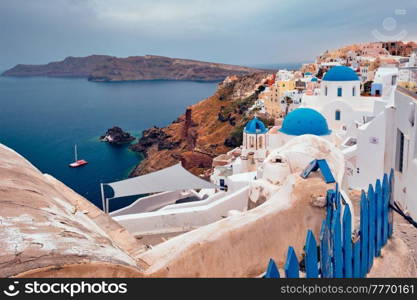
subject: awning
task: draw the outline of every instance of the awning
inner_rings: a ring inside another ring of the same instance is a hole
[[[148,174],[120,181],[104,184],[111,187],[114,192],[114,198],[136,195],[168,191],[174,191],[191,189],[214,188],[218,188],[218,186],[200,178],[192,174],[182,167],[180,163],[179,164]]]

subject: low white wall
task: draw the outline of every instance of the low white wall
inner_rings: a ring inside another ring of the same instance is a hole
[[[209,224],[227,217],[229,210],[237,210],[244,211],[247,207],[249,186],[230,194],[225,194],[225,196],[204,206],[192,207],[187,207],[179,209],[171,210],[158,211],[146,213],[133,214],[113,217],[114,219],[128,230],[131,234],[138,235],[145,235],[172,232],[185,231]]]
[[[203,206],[207,205],[225,196],[226,196],[226,192],[219,192],[203,200],[184,203],[174,204],[168,205],[158,210],[159,212],[169,210],[174,210],[184,208],[196,207]]]
[[[357,143],[358,148],[357,153],[357,162],[356,167],[360,171],[354,170],[356,173],[350,187],[358,189],[366,189],[370,183],[374,183],[378,179],[382,178],[384,171],[385,140],[385,115],[382,113],[377,116],[370,122],[360,127],[358,132]]]
[[[182,194],[182,191],[167,191],[169,192],[164,192],[152,195],[146,197],[140,198],[130,205],[115,211],[109,214],[112,217],[141,213],[153,211],[160,208],[170,204],[174,203],[178,200],[182,199],[189,196],[196,196],[190,193],[189,195]],[[117,201],[116,199],[109,201]]]
[[[177,236],[156,246],[140,255],[139,259],[150,266],[145,272],[145,276],[160,277],[254,277],[265,271],[269,259],[273,258],[281,269],[285,261],[288,246],[293,246],[300,260],[305,242],[307,229],[311,229],[318,239],[322,221],[325,216],[325,209],[313,206],[311,201],[319,196],[324,196],[327,189],[335,185],[326,185],[320,177],[311,176],[305,180],[297,174],[289,175],[285,184],[267,201],[259,206],[240,214],[232,215],[221,220]]]

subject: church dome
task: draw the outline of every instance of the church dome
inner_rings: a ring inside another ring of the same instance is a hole
[[[311,80],[311,82],[316,82],[319,80],[315,77],[314,76]]]
[[[256,117],[255,117],[245,125],[245,132],[249,134],[265,134],[267,131],[267,129],[263,122],[261,121]]]
[[[327,122],[323,115],[317,111],[313,109],[307,108],[298,108],[288,114],[285,118],[281,127],[280,131],[288,135],[292,135],[297,136],[307,134],[311,134],[319,136],[328,135],[332,132],[328,127]]]
[[[360,79],[359,78],[355,71],[348,67],[344,66],[334,66],[336,67],[332,67],[329,71],[327,71],[323,78],[324,81],[357,81]]]

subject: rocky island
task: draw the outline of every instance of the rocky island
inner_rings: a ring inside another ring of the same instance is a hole
[[[131,135],[130,133],[124,131],[119,127],[115,126],[109,129],[108,129],[105,135],[101,136],[100,139],[101,141],[110,143],[111,144],[120,144],[129,143],[135,140],[136,138]]]
[[[85,57],[68,57],[61,61],[48,63],[43,65],[28,65],[20,64],[4,72],[1,76],[37,76],[60,77],[84,77],[91,81],[126,81],[149,80],[184,80],[207,81],[220,81],[232,74],[241,75],[259,72],[260,70],[241,66],[182,59],[151,55],[141,56],[133,56],[125,58],[120,58],[112,56],[100,55],[92,55]]]

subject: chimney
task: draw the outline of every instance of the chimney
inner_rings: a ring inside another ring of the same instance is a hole
[[[183,137],[186,138],[188,137],[188,131],[192,123],[192,110],[191,108],[187,108],[185,114],[185,120],[183,132]]]

